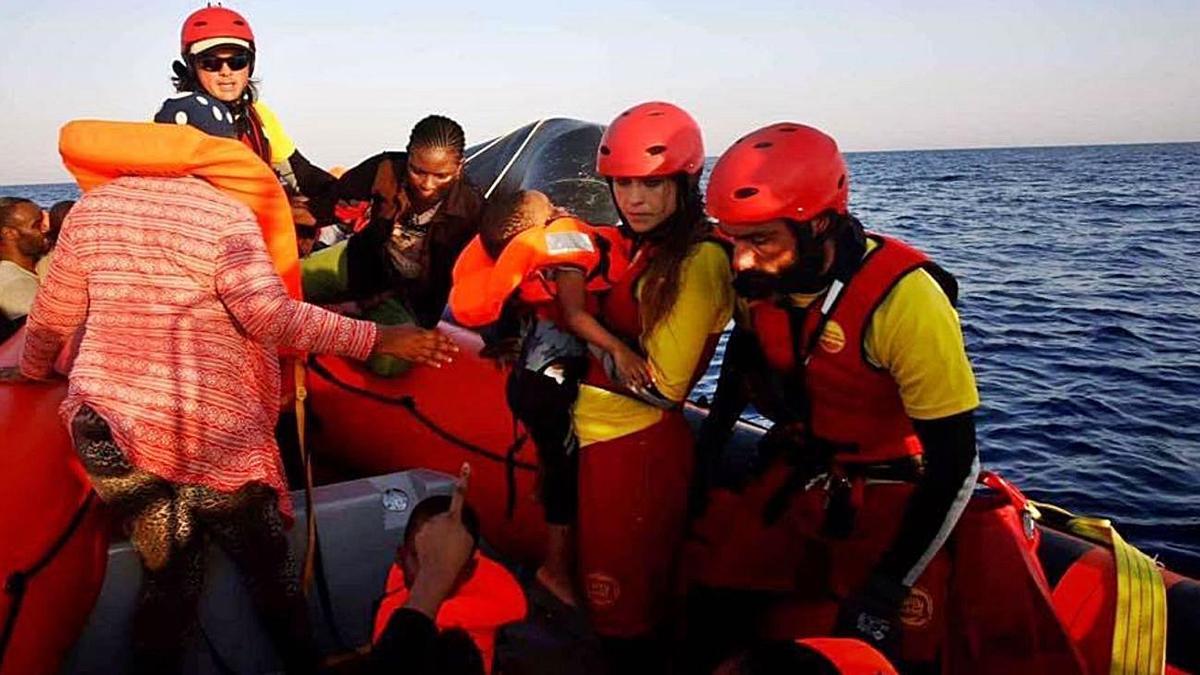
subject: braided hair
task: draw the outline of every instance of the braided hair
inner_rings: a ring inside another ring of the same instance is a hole
[[[461,158],[465,152],[465,135],[460,125],[450,118],[439,115],[429,115],[418,122],[412,129],[407,148],[409,154],[417,150],[438,148],[452,151]]]

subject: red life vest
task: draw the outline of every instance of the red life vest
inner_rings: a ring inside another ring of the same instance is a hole
[[[655,246],[647,245],[636,253],[600,303],[599,319],[614,335],[634,347],[635,351],[641,352],[640,341],[644,330],[637,290],[641,280],[655,254]],[[589,358],[590,364],[584,382],[593,386],[626,395],[631,393],[613,381],[596,355],[592,353]],[[712,334],[706,343],[688,388],[691,389],[707,369],[719,343],[720,334]],[[727,242],[714,238],[705,239],[720,244],[728,255],[729,247]]]
[[[801,367],[809,408],[809,423],[815,438],[833,444],[835,461],[851,463],[879,463],[921,454],[921,447],[902,402],[897,384],[888,372],[869,363],[864,352],[864,337],[875,310],[901,279],[915,270],[935,265],[922,253],[898,240],[871,234],[879,245],[866,254],[860,267],[846,283],[837,282],[802,313],[764,300],[751,306],[752,326],[770,369],[781,376],[795,376]]]
[[[637,287],[650,262],[654,255],[654,248],[646,245],[636,253],[627,265],[623,274],[617,277],[609,293],[601,303],[600,310],[600,317],[605,326],[617,336],[628,342],[636,343],[640,338],[643,330],[639,301],[637,297]]]
[[[607,291],[628,267],[627,246],[615,227],[593,226],[573,217],[560,217],[541,227],[531,228],[520,233],[507,244],[498,258],[493,260],[484,248],[480,237],[476,236],[459,257],[452,274],[453,282],[449,303],[453,317],[465,326],[482,326],[497,320],[506,301],[515,291],[522,302],[535,307],[552,305],[558,293],[554,281],[544,273],[549,268],[576,267],[586,275],[589,294]]]
[[[492,672],[496,631],[503,625],[521,620],[525,617],[527,606],[522,588],[510,572],[498,563],[479,553],[476,557],[477,566],[472,574],[440,608],[435,622],[439,631],[458,627],[469,634],[483,656],[486,672]],[[402,608],[408,600],[409,590],[405,583],[403,572],[399,565],[393,564],[389,571],[385,592],[375,616],[372,641],[377,644],[384,633],[393,613]]]

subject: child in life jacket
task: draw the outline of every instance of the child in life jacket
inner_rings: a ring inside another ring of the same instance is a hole
[[[485,673],[492,673],[497,631],[504,625],[524,619],[527,609],[523,590],[514,576],[500,564],[478,551],[479,535],[479,518],[469,505],[463,504],[461,514],[463,525],[473,540],[474,550],[458,573],[454,585],[437,609],[434,624],[437,634],[434,652],[462,648],[453,641],[453,635],[459,631],[465,632],[479,652]],[[385,591],[375,615],[372,641],[376,651],[386,651],[395,644],[381,646],[395,613],[406,607],[418,576],[422,574],[417,534],[433,518],[451,509],[452,498],[447,495],[436,495],[422,500],[412,511],[401,543],[396,552],[395,561],[389,570]],[[432,673],[442,669],[433,664],[428,664]],[[425,655],[438,662],[438,653]],[[453,573],[453,570],[438,570],[430,573]]]
[[[479,236],[469,244],[456,265],[449,306],[457,321],[470,326],[490,324],[515,310],[520,322],[519,338],[509,341],[517,358],[507,383],[507,399],[515,417],[525,426],[538,451],[541,468],[540,495],[549,527],[546,559],[537,573],[538,581],[566,604],[576,604],[573,582],[573,529],[577,508],[578,442],[571,424],[571,411],[588,364],[588,346],[609,356],[619,379],[633,388],[651,384],[651,372],[646,360],[599,323],[593,315],[597,293],[607,290],[628,264],[626,245],[615,227],[592,226],[555,207],[544,193],[528,190],[490,201],[482,216]],[[485,348],[484,356],[495,356],[496,344]]]

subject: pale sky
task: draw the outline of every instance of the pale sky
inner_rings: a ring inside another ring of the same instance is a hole
[[[788,120],[812,124],[832,133],[847,151],[1200,140],[1200,2],[1193,0],[1142,2],[1073,1],[919,2],[845,0],[834,4],[773,0],[670,0],[665,2],[512,0],[508,2],[244,0],[225,3],[246,15],[257,35],[261,92],[306,155],[320,166],[350,165],[384,148],[401,148],[414,121],[433,111],[460,121],[474,144],[543,116],[565,116],[604,122],[631,104],[650,99],[670,100],[688,109],[703,126],[709,155],[717,155],[741,134],[771,122]],[[183,17],[203,4],[194,0],[1,0],[0,47],[0,184],[68,181],[56,154],[57,128],[73,118],[148,119],[171,91],[169,77]]]

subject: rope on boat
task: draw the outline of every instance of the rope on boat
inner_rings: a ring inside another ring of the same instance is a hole
[[[512,465],[518,468],[533,470],[538,469],[535,464],[516,459],[515,454],[524,444],[528,437],[524,434],[514,439],[513,443],[503,452],[497,452],[463,439],[441,426],[419,410],[415,399],[411,396],[390,396],[374,392],[345,382],[339,379],[314,357],[310,357],[309,365],[313,372],[341,389],[385,404],[399,407],[407,411],[410,415],[441,439],[469,452],[500,463],[507,463],[511,460]]]
[[[485,193],[483,198],[488,199],[522,153],[534,135],[546,121],[544,117],[543,119],[539,119],[524,139],[516,151]]]
[[[28,569],[13,571],[4,582],[4,591],[12,600],[0,634],[0,666],[2,666],[7,649],[10,644],[29,584],[33,578],[54,560],[78,529],[84,518],[93,505],[96,496],[94,490],[89,490],[88,494],[73,515],[67,525],[44,554]]]

